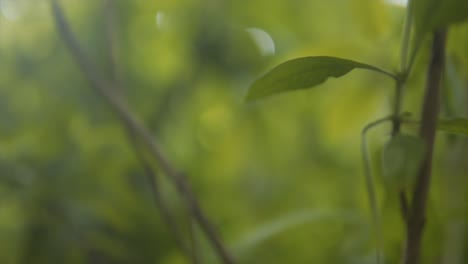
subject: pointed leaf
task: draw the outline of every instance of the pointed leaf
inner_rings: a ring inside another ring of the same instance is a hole
[[[460,118],[456,118],[458,119],[443,119],[438,121],[438,124],[437,129],[448,133],[464,135],[464,136],[468,136],[468,119]]]
[[[263,76],[255,81],[249,90],[246,99],[249,100],[254,100],[278,93],[295,90],[310,88],[324,82],[330,77],[340,77],[346,74],[356,68],[366,69],[378,72],[394,78],[395,76],[385,71],[374,66],[350,60],[340,58],[324,56],[318,56],[314,57],[304,57],[291,60],[283,63],[274,68]]]
[[[406,188],[412,185],[424,156],[425,147],[424,146],[424,142],[418,137],[411,135],[398,134],[391,139],[385,146],[382,155],[382,166],[384,181],[387,188],[393,191],[398,191]]]

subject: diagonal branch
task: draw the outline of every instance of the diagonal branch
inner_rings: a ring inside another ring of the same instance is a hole
[[[143,151],[138,144],[138,139],[133,135],[129,135],[129,139],[131,142],[138,159],[142,166],[146,175],[145,175],[149,183],[154,200],[155,205],[161,213],[161,217],[164,222],[169,228],[172,234],[175,241],[179,247],[187,256],[192,255],[189,248],[183,239],[183,235],[181,234],[179,229],[174,220],[174,218],[169,209],[162,195],[158,181],[158,176],[152,167],[150,162],[145,156]]]
[[[140,146],[137,135],[128,132],[127,135],[137,157],[143,169],[151,191],[154,200],[154,204],[159,211],[163,221],[168,227],[175,241],[179,247],[187,256],[191,255],[190,250],[186,244],[170,210],[162,194],[158,180],[158,176],[152,167],[150,162],[145,155],[145,151]],[[121,93],[122,84],[123,82],[120,65],[118,57],[116,30],[116,13],[114,0],[103,0],[103,11],[106,19],[105,23],[106,39],[110,64],[112,80],[115,89],[114,93]]]
[[[234,263],[234,261],[228,252],[225,246],[214,227],[203,212],[189,185],[186,181],[184,176],[172,165],[163,153],[151,134],[141,122],[131,113],[130,109],[123,98],[119,94],[115,93],[110,83],[99,75],[96,67],[89,59],[78,43],[70,28],[61,8],[56,0],[51,0],[53,13],[56,25],[59,33],[68,47],[74,58],[88,80],[93,84],[93,88],[107,101],[112,109],[123,124],[128,133],[136,135],[143,145],[147,147],[150,154],[158,163],[161,169],[168,178],[175,186],[192,215],[199,225],[223,263],[228,264]]]
[[[162,195],[158,181],[158,176],[152,167],[150,162],[145,156],[144,151],[139,144],[138,137],[134,134],[127,133],[132,146],[134,149],[135,153],[143,168],[153,196],[155,205],[161,213],[161,218],[169,228],[172,234],[174,239],[180,248],[187,256],[191,255],[188,247],[184,241],[179,229]],[[111,71],[112,80],[115,88],[119,88],[114,93],[119,93],[123,82],[120,65],[118,57],[116,30],[116,18],[114,0],[103,0],[104,15],[106,19],[106,35]]]

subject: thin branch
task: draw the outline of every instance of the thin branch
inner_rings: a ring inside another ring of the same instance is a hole
[[[163,153],[151,134],[146,128],[131,112],[125,101],[119,94],[115,93],[110,83],[99,75],[96,67],[89,59],[78,43],[70,28],[62,10],[56,0],[51,0],[55,23],[60,34],[78,64],[95,89],[109,104],[129,132],[136,135],[143,145],[147,147],[149,152],[158,163],[161,169],[168,178],[175,186],[192,215],[200,226],[223,263],[228,264],[234,263],[234,261],[226,249],[217,232],[200,207],[190,187],[185,180],[184,176],[176,170]]]
[[[428,196],[431,177],[432,159],[437,121],[440,105],[441,83],[445,58],[446,30],[441,30],[434,33],[431,58],[428,68],[424,101],[422,111],[422,121],[420,129],[420,137],[424,140],[426,147],[426,151],[413,192],[413,197],[407,223],[407,238],[403,263],[406,264],[416,264],[420,263],[421,246],[424,227],[426,220],[426,207]]]
[[[398,81],[399,80],[399,76],[398,75],[391,72],[387,70],[385,70],[381,68],[374,69],[376,70],[376,71],[381,73],[389,77],[395,81]]]
[[[153,196],[155,206],[157,207],[161,214],[161,217],[164,222],[169,228],[172,234],[174,239],[183,252],[188,256],[192,254],[189,248],[183,240],[183,236],[180,232],[180,230],[176,224],[173,216],[170,211],[159,187],[158,176],[152,167],[150,162],[145,157],[144,152],[138,145],[138,138],[134,135],[128,135],[138,159],[140,162],[143,168],[151,189],[151,193]]]
[[[401,121],[398,117],[400,116],[401,110],[403,104],[404,98],[405,87],[410,70],[408,64],[408,56],[410,45],[412,19],[412,9],[411,0],[408,0],[406,14],[403,27],[400,57],[400,69],[395,84],[395,99],[393,113],[395,117],[393,121],[392,136],[394,136],[400,132],[401,125]],[[405,196],[404,192],[401,197]]]
[[[395,99],[393,113],[395,117],[392,121],[392,137],[393,137],[400,133],[402,120],[400,115],[403,104],[404,98],[405,88],[410,69],[408,65],[408,55],[410,48],[411,31],[412,19],[413,21],[412,15],[413,16],[411,0],[408,0],[406,14],[403,27],[401,42],[400,63],[400,68],[399,79],[395,83]],[[407,197],[406,190],[399,190],[399,202],[401,214],[406,223],[408,212],[408,201]]]
[[[140,163],[144,170],[146,178],[150,187],[156,208],[160,211],[162,220],[168,227],[174,239],[179,247],[187,256],[191,255],[189,248],[184,242],[183,237],[179,230],[159,187],[158,176],[145,156],[144,150],[139,145],[138,136],[127,131],[128,138]],[[114,0],[103,0],[103,9],[106,25],[105,29],[106,33],[107,49],[109,57],[113,87],[119,89],[114,91],[114,93],[120,93],[121,91],[123,79],[121,74],[120,65],[118,58],[119,53],[117,49],[118,43],[116,36],[116,25],[117,21],[116,16],[116,12]]]
[[[392,136],[394,136],[400,132],[401,124],[401,119],[400,115],[403,102],[403,97],[406,78],[401,80],[397,80],[395,83],[395,100],[393,112],[394,117],[392,121],[393,125],[392,126]]]
[[[392,116],[388,116],[372,122],[365,126],[361,133],[361,150],[365,175],[366,187],[369,201],[371,209],[372,217],[374,228],[374,233],[376,245],[376,263],[379,264],[383,263],[384,257],[384,252],[382,232],[382,223],[377,203],[377,199],[375,189],[375,185],[373,181],[371,162],[370,159],[367,142],[367,134],[369,130],[385,122],[393,120],[395,118]]]
[[[158,176],[152,167],[150,162],[145,156],[145,152],[139,144],[138,136],[128,131],[127,135],[137,157],[143,169],[151,191],[154,200],[154,204],[159,211],[163,221],[168,227],[175,241],[179,247],[189,259],[192,254],[189,248],[186,244],[173,216],[162,194],[158,181]],[[123,79],[119,60],[118,43],[116,35],[116,25],[117,21],[116,14],[116,9],[114,0],[103,0],[103,9],[106,25],[105,29],[106,33],[107,49],[109,57],[110,63],[112,80],[114,87],[118,89],[113,92],[120,93],[120,90],[123,86]],[[191,263],[197,263],[193,259]]]
[[[400,69],[401,73],[409,74],[408,69],[408,55],[410,47],[411,29],[412,22],[413,18],[412,5],[411,0],[407,0],[407,7],[406,14],[403,27],[402,38],[401,48],[400,59]]]
[[[190,245],[192,256],[191,254],[191,259],[193,264],[200,264],[200,258],[198,253],[199,253],[197,245],[197,242],[196,231],[192,217],[190,215],[187,217],[188,221],[188,226],[190,241]]]

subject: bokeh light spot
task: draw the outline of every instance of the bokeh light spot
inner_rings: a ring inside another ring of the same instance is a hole
[[[14,21],[20,18],[21,14],[21,9],[17,0],[0,0],[0,11],[1,13],[7,20]]]
[[[161,29],[164,29],[167,25],[167,21],[166,14],[162,11],[158,11],[155,16],[155,18],[156,26]]]
[[[399,6],[404,7],[408,6],[407,5],[408,0],[386,0],[386,2],[390,4]]]
[[[265,31],[261,29],[257,28],[247,28],[246,30],[250,35],[256,44],[259,49],[262,56],[270,56],[275,54],[275,44],[271,36]]]

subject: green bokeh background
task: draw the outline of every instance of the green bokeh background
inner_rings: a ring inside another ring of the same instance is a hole
[[[332,0],[328,1],[270,0],[113,0],[115,20],[111,25],[114,35],[109,40],[107,19],[110,11],[103,0],[62,0],[62,5],[81,44],[105,76],[111,76],[112,66],[109,50],[115,49],[123,84],[121,88],[135,113],[144,121],[173,163],[186,174],[201,204],[239,263],[373,263],[374,243],[359,149],[361,130],[366,123],[390,113],[393,88],[391,80],[379,75],[357,70],[337,80],[332,79],[313,89],[290,93],[251,103],[244,102],[244,95],[254,79],[278,63],[300,56],[322,55],[337,56],[369,63],[390,70],[396,70],[399,63],[399,45],[405,9],[381,0]],[[0,263],[56,264],[63,263],[151,263],[171,264],[188,263],[155,209],[144,173],[119,122],[103,100],[95,94],[56,32],[48,0],[0,0]],[[467,225],[467,140],[438,133],[433,184],[428,213],[427,233],[424,238],[424,263],[464,263],[468,262]],[[466,23],[453,26],[450,36],[442,116],[462,117],[467,115],[468,67],[468,27]],[[376,172],[379,203],[383,213],[386,256],[388,263],[398,263],[404,238],[404,231],[395,195],[383,189],[379,166],[382,146],[389,138],[389,127],[383,126],[371,134],[372,156]],[[202,233],[194,224],[172,186],[160,176],[164,196],[187,240],[192,232],[202,263],[219,263]],[[404,108],[417,116],[420,108],[428,44],[422,50],[410,79]]]

